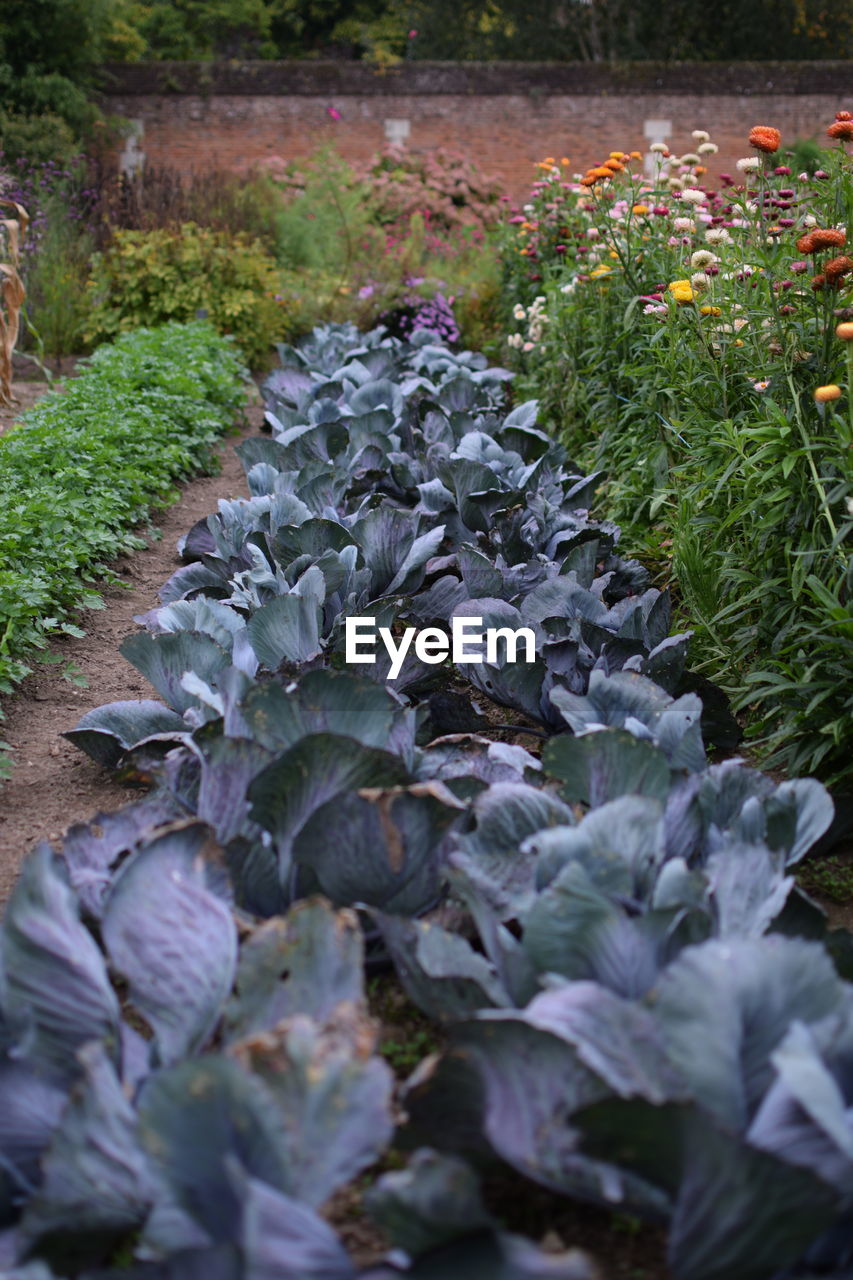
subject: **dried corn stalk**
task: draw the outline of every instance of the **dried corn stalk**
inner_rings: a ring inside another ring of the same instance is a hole
[[[29,222],[28,214],[22,206],[12,201],[0,199],[0,207],[14,209],[16,217],[7,219],[0,219],[0,233],[2,237],[2,255],[9,260],[0,264],[0,403],[9,407],[12,403],[12,355],[18,338],[20,322],[20,312],[25,296],[25,290],[17,269],[19,261],[21,239],[25,235]]]

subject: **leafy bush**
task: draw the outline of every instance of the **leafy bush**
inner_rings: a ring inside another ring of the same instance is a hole
[[[31,671],[27,661],[34,650],[45,648],[48,635],[69,631],[77,635],[77,624],[68,621],[80,608],[100,606],[92,583],[106,560],[140,543],[131,530],[171,494],[174,481],[210,463],[210,447],[232,419],[242,400],[240,365],[231,345],[215,335],[208,325],[196,324],[136,332],[95,353],[82,375],[70,382],[66,394],[51,393],[23,417],[21,424],[0,437],[0,692],[6,692]]]
[[[619,152],[571,184],[560,164],[543,161],[530,204],[508,223],[505,259],[510,336],[531,391],[540,393],[569,448],[588,465],[606,467],[608,508],[627,528],[632,543],[665,563],[670,553],[685,614],[695,626],[700,669],[725,685],[750,716],[749,734],[775,764],[849,777],[853,750],[853,605],[850,588],[853,481],[851,397],[823,402],[817,388],[845,382],[845,343],[835,337],[836,324],[849,315],[853,265],[844,248],[853,213],[853,168],[843,142],[825,151],[815,175],[793,173],[787,156],[773,152],[743,159],[739,176],[721,175],[719,186],[702,188],[715,144],[700,135],[695,153],[661,158],[657,175],[648,181],[635,171],[634,158]],[[819,245],[802,237],[814,226],[825,233]],[[853,127],[842,118],[831,126],[836,135]]]
[[[287,307],[279,292],[275,264],[260,244],[240,234],[232,235],[187,223],[174,230],[117,231],[111,246],[93,257],[90,294],[89,342],[108,341],[138,326],[190,321],[204,310],[219,333],[232,335],[250,365],[257,368],[267,364],[274,342],[285,335],[287,327]]]

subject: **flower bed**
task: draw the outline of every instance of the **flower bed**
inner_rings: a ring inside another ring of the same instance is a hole
[[[607,468],[607,511],[626,525],[629,544],[659,564],[671,560],[686,618],[697,628],[695,652],[699,667],[750,709],[749,734],[771,759],[793,771],[813,770],[849,784],[853,745],[853,629],[850,540],[853,525],[853,395],[850,382],[853,261],[845,251],[853,204],[853,173],[847,151],[853,123],[843,111],[828,130],[833,143],[812,170],[799,170],[771,126],[756,127],[736,174],[710,178],[715,145],[702,130],[695,132],[691,151],[679,157],[656,143],[657,168],[650,178],[640,173],[640,156],[616,152],[577,182],[554,160],[543,164],[529,204],[511,219],[504,252],[507,289],[517,311],[510,340],[525,366],[525,388],[540,397],[569,447],[587,466]]]
[[[418,339],[410,344],[340,326],[281,352],[284,367],[267,382],[271,434],[240,445],[252,497],[227,503],[183,539],[184,560],[124,652],[164,701],[119,702],[88,713],[69,737],[105,765],[131,759],[156,782],[149,796],[67,834],[60,859],[45,845],[27,862],[3,923],[0,1051],[0,1205],[9,1228],[0,1245],[19,1280],[75,1275],[352,1278],[356,1269],[317,1212],[330,1195],[396,1145],[432,1147],[377,1182],[368,1205],[402,1253],[361,1274],[380,1277],[591,1276],[583,1256],[550,1254],[501,1232],[466,1161],[502,1161],[524,1178],[574,1198],[668,1223],[670,1267],[677,1280],[842,1275],[850,1250],[851,939],[830,933],[789,872],[830,824],[833,803],[817,781],[774,782],[736,759],[709,765],[704,741],[721,741],[732,727],[707,686],[700,701],[686,666],[687,636],[669,636],[669,606],[640,565],[617,554],[618,529],[587,514],[600,476],[582,476],[538,426],[535,403],[505,409],[505,371]],[[459,617],[535,633],[535,661],[440,665],[410,654],[392,682],[389,660],[345,664],[345,620],[369,616],[395,638],[401,625],[448,630]],[[399,1092],[380,1057],[360,978],[366,942],[368,967],[392,963],[413,1003],[445,1030],[450,1047],[422,1064]],[[506,721],[542,755],[504,739]]]

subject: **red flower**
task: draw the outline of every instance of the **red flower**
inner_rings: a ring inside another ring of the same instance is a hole
[[[827,133],[830,138],[848,141],[853,140],[853,121],[837,121],[828,127]]]

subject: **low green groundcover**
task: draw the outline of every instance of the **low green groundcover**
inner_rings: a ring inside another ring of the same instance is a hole
[[[6,693],[31,670],[26,661],[56,633],[81,634],[71,619],[80,608],[99,607],[101,600],[91,584],[106,572],[105,561],[141,544],[132,530],[171,495],[173,482],[211,464],[211,447],[233,419],[242,399],[243,368],[233,345],[204,322],[139,330],[97,350],[64,394],[51,393],[22,417],[22,423],[0,438],[0,693]]]

